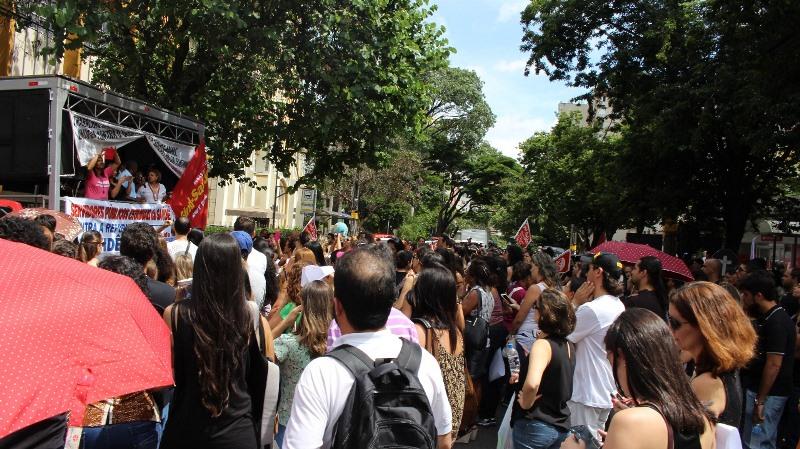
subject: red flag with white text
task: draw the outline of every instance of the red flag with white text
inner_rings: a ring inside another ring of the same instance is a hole
[[[526,248],[530,243],[532,239],[531,234],[529,223],[527,217],[521,226],[518,231],[514,238],[517,243],[523,248]]]
[[[192,227],[204,229],[207,223],[208,204],[207,162],[204,141],[201,141],[178,182],[172,192],[170,198],[166,201],[172,208],[176,217],[188,217]]]
[[[571,266],[571,258],[572,254],[570,250],[567,250],[555,259],[556,266],[559,273],[569,273]]]
[[[318,238],[317,230],[315,222],[315,218],[313,215],[306,225],[303,230],[303,232],[307,232],[312,240],[317,240]]]

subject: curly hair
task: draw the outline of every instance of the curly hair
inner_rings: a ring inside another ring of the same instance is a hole
[[[757,337],[756,332],[741,307],[724,287],[708,282],[694,282],[681,287],[672,294],[670,302],[688,323],[698,329],[702,337],[703,349],[697,361],[697,369],[698,373],[709,372],[714,376],[745,367],[754,356]]]
[[[40,226],[32,220],[28,220],[20,217],[11,216],[7,216],[0,220],[0,238],[24,244],[49,251],[50,243]]]
[[[286,290],[288,299],[295,304],[300,305],[301,303],[301,285],[302,269],[310,264],[304,261],[300,261],[294,263],[289,270],[286,281],[287,285]]]
[[[564,293],[557,289],[553,288],[546,288],[541,294],[536,306],[539,315],[538,322],[539,329],[546,333],[549,337],[564,338],[573,332],[576,324],[576,317],[574,308],[571,302]]]

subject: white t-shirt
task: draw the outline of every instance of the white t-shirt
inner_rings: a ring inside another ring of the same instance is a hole
[[[198,247],[184,238],[185,239],[176,239],[172,241],[167,243],[167,249],[174,262],[178,255],[184,253],[187,249],[187,243],[188,245],[188,251],[191,256],[193,261],[195,260]]]
[[[604,339],[608,328],[625,309],[623,304],[617,297],[610,295],[603,295],[580,306],[576,312],[576,328],[567,338],[576,344],[576,364],[574,375],[572,401],[578,403],[592,407],[610,409],[612,405],[610,395],[616,388],[610,364],[607,360]]]
[[[266,255],[256,250],[252,250],[248,256],[247,260],[248,272],[248,276],[254,299],[260,309],[263,307],[265,291],[266,291],[266,281],[265,274],[267,267],[267,260]]]
[[[155,188],[151,189],[151,186],[147,183],[140,187],[137,193],[138,198],[144,198],[144,203],[161,203],[165,197],[167,192],[165,187],[163,184],[159,184],[157,189]]]
[[[346,367],[331,357],[320,357],[315,359],[305,368],[295,389],[294,400],[282,447],[282,449],[299,449],[328,448],[333,444],[332,437],[334,428],[344,408],[348,396],[355,380]],[[452,412],[446,393],[439,365],[431,354],[423,350],[418,376],[420,382],[430,403],[438,435],[448,435],[452,429]],[[336,345],[349,344],[363,351],[371,358],[394,358],[399,354],[402,344],[400,338],[384,329],[378,332],[358,333],[344,335],[336,341]]]

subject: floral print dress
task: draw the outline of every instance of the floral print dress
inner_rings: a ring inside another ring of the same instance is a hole
[[[304,369],[310,362],[312,358],[309,350],[298,341],[297,335],[291,332],[288,332],[283,334],[274,341],[275,353],[280,369],[281,382],[280,389],[280,401],[278,405],[278,418],[281,425],[286,426],[288,422],[292,406],[295,388]]]

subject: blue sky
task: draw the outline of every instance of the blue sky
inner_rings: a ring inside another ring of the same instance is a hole
[[[555,123],[558,103],[565,102],[582,93],[581,90],[567,87],[561,82],[550,82],[546,76],[532,74],[526,78],[522,73],[528,57],[519,50],[522,36],[520,13],[530,0],[431,0],[439,7],[432,20],[446,27],[446,39],[458,51],[451,56],[451,66],[474,70],[484,82],[484,91],[487,101],[496,116],[496,123],[486,136],[487,141],[508,156],[517,157],[518,153],[517,146],[535,132],[547,130]]]

